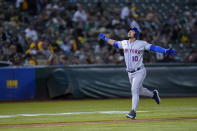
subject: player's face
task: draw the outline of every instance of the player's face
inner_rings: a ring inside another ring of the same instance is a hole
[[[129,30],[128,35],[129,38],[133,38],[135,33],[135,31],[133,30]]]

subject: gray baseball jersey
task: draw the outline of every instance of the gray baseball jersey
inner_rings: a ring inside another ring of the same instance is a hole
[[[126,70],[128,71],[137,69],[137,68],[142,66],[144,65],[143,62],[143,56],[144,50],[150,50],[150,48],[151,44],[147,43],[146,41],[140,40],[136,40],[133,42],[131,44],[129,40],[124,40],[122,41],[118,41],[118,48],[122,49],[124,50],[124,54],[126,66]]]

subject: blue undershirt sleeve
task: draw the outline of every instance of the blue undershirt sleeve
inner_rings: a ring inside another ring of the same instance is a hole
[[[162,53],[166,53],[166,50],[163,48],[159,46],[151,45],[150,47],[150,51],[152,51]]]

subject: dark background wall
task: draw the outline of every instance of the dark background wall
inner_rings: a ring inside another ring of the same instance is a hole
[[[50,98],[54,98],[60,96],[66,96],[74,98],[123,98],[131,96],[131,89],[127,73],[124,66],[108,65],[109,66],[103,65],[98,66],[96,65],[89,66],[81,66],[59,67],[36,68],[36,98],[42,98],[46,96]],[[145,80],[143,86],[151,90],[158,89],[161,96],[197,96],[197,66],[194,64],[149,64],[151,65],[146,65],[147,75]],[[44,93],[46,95],[40,95]]]
[[[127,73],[124,66],[110,65],[91,65],[87,66],[71,66],[65,67],[61,66],[57,67],[50,67],[46,66],[40,67],[31,67],[33,68],[25,67],[21,68],[9,67],[4,67],[0,68],[0,100],[13,100],[36,99],[43,99],[66,98],[80,99],[87,98],[126,98],[131,96],[131,89]],[[146,65],[147,73],[143,86],[151,90],[158,89],[161,96],[197,96],[197,64],[171,64],[156,64]]]

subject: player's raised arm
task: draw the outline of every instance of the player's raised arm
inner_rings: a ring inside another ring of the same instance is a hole
[[[176,50],[169,48],[171,49],[165,49],[159,46],[153,45],[150,46],[150,51],[158,52],[161,53],[165,53],[173,56],[176,55]]]
[[[106,37],[104,33],[100,33],[99,35],[101,39],[105,41],[109,44],[113,46],[118,47],[118,42],[115,40],[110,39],[107,37]]]

